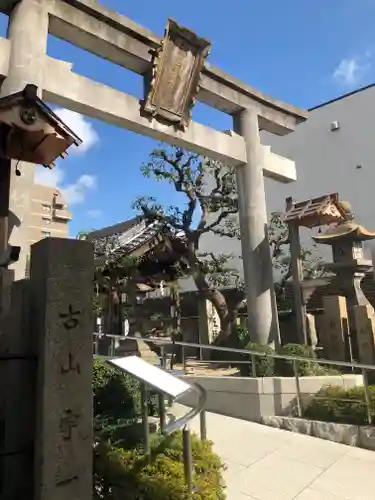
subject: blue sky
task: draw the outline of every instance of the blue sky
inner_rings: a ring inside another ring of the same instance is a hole
[[[208,61],[259,89],[292,104],[307,108],[374,81],[375,73],[375,39],[373,27],[375,16],[375,0],[233,0],[229,2],[214,0],[192,0],[188,2],[139,0],[135,1],[101,0],[104,5],[125,15],[162,36],[167,18],[171,17],[212,41],[212,50]],[[67,195],[74,218],[70,225],[70,232],[73,236],[80,230],[101,227],[133,216],[131,205],[133,199],[140,195],[156,195],[168,205],[179,200],[169,188],[142,177],[139,168],[155,144],[152,140],[60,109],[61,116],[86,140],[80,152],[71,153],[48,178],[43,174],[37,177],[45,182],[57,182]],[[75,72],[140,97],[142,90],[141,77],[50,36],[47,54],[73,63]],[[193,112],[193,119],[223,130],[232,126],[230,117],[198,103]],[[5,35],[5,15],[0,24],[0,34]]]

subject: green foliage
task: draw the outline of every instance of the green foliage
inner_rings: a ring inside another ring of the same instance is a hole
[[[315,351],[309,346],[290,343],[292,344],[287,344],[278,348],[277,353],[281,355],[305,358],[311,358],[311,361],[300,361],[296,363],[297,372],[299,376],[316,376],[341,375],[340,371],[334,367],[329,365],[323,365],[313,360],[318,359]],[[275,371],[278,376],[294,376],[295,374],[292,360],[280,359],[275,359]]]
[[[181,193],[184,197],[181,204],[172,206],[165,206],[152,197],[141,196],[134,201],[133,207],[145,216],[154,218],[164,221],[172,231],[183,231],[186,239],[192,275],[199,273],[201,278],[195,282],[201,292],[206,287],[228,286],[239,279],[238,270],[228,267],[228,263],[233,256],[229,254],[208,252],[203,254],[199,250],[199,242],[202,235],[209,232],[219,235],[240,239],[240,233],[236,215],[238,210],[235,180],[235,170],[209,158],[203,157],[180,148],[167,146],[154,149],[151,153],[148,162],[143,165],[141,169],[144,176],[153,178],[160,182],[165,182],[171,184],[177,193]]]
[[[224,486],[222,478],[223,465],[220,459],[212,450],[212,444],[207,441],[202,441],[192,435],[192,450],[194,473],[193,481],[194,491],[193,495],[189,496],[185,484],[181,433],[176,433],[166,438],[158,436],[153,439],[151,456],[149,460],[143,455],[140,446],[127,450],[112,447],[104,443],[99,443],[94,452],[95,499],[112,500],[225,500]]]
[[[299,344],[295,344],[287,344],[279,348],[277,353],[281,355],[298,357],[305,358],[316,358],[315,354],[313,350],[310,346]],[[275,370],[279,377],[280,376],[290,377],[295,375],[294,370],[294,365],[292,360],[282,359],[275,359]],[[311,375],[313,370],[313,366],[318,364],[312,361],[310,362],[301,362],[296,362],[296,367],[299,375],[302,376]]]
[[[269,221],[268,232],[269,243],[271,248],[271,253],[274,269],[279,272],[283,280],[288,279],[291,275],[291,267],[289,247],[289,234],[288,226],[283,220],[283,213],[275,211],[271,213]],[[322,260],[317,251],[317,245],[314,243],[311,248],[301,247],[301,258],[303,263],[304,279],[310,279],[322,276],[324,272],[322,265]]]
[[[76,236],[76,239],[81,240],[86,240],[87,238],[87,234],[88,236],[89,231],[79,231]]]
[[[270,346],[249,342],[246,347],[249,351],[255,351],[259,353],[263,353],[265,356],[255,356],[250,358],[249,364],[241,364],[239,365],[241,376],[252,376],[255,367],[255,373],[257,377],[269,377],[274,375],[275,371],[275,360],[267,355],[275,353],[274,352],[273,348]],[[253,368],[253,362],[256,365]],[[245,354],[243,357],[246,358]]]
[[[142,425],[136,422],[140,407],[140,387],[135,379],[121,374],[102,360],[95,358],[93,369],[94,414],[95,418],[94,463],[94,500],[225,500],[224,487],[222,476],[223,465],[217,455],[213,453],[211,442],[201,441],[192,435],[192,450],[194,470],[194,494],[189,496],[185,483],[181,432],[167,437],[157,434],[151,434],[151,457],[147,460],[140,446],[142,435]],[[155,413],[155,400],[151,397],[149,401],[149,414]]]
[[[153,197],[141,196],[134,201],[133,207],[147,219],[162,221],[171,233],[183,234],[186,247],[183,258],[187,273],[191,275],[199,292],[216,306],[221,322],[221,331],[217,340],[218,344],[228,337],[235,322],[235,315],[228,321],[229,306],[223,294],[219,291],[220,287],[235,287],[243,292],[239,300],[243,300],[244,286],[238,270],[231,265],[234,255],[217,252],[200,252],[201,237],[206,233],[210,233],[231,238],[240,239],[240,231],[238,221],[238,199],[235,178],[235,169],[209,158],[203,157],[177,147],[162,145],[152,151],[147,162],[142,166],[141,170],[145,177],[153,177],[156,181],[170,184],[181,197],[181,203],[171,206],[164,205]],[[107,293],[114,287],[121,287],[125,280],[136,280],[139,262],[128,262],[114,249],[118,247],[115,236],[95,242],[95,255],[101,264],[96,269],[95,280],[99,290],[107,297]],[[285,285],[291,274],[291,270],[288,246],[288,228],[283,222],[281,213],[273,212],[269,222],[268,233],[274,267],[280,279],[275,285],[278,302],[283,298]],[[306,275],[317,275],[319,257],[314,257],[311,250],[302,249],[302,253]],[[99,315],[103,308],[99,299],[95,299],[94,309]]]
[[[93,363],[93,387],[94,409],[94,416],[98,416],[112,423],[122,419],[133,419],[140,415],[140,386],[137,380],[129,375],[124,375],[119,372],[100,359],[96,358]],[[153,416],[156,412],[156,403],[154,394],[150,394],[148,405],[149,405],[149,414]]]
[[[161,147],[153,150],[147,163],[143,165],[141,170],[146,177],[152,177],[159,182],[166,182],[172,185],[177,192],[185,196],[185,205],[164,206],[152,197],[140,197],[134,201],[134,207],[147,217],[155,217],[164,221],[176,231],[183,231],[188,242],[194,243],[195,258],[202,275],[206,276],[211,287],[226,286],[235,283],[237,287],[243,287],[238,271],[228,266],[233,255],[216,252],[199,253],[199,239],[205,233],[210,232],[217,235],[240,239],[240,233],[237,216],[238,208],[238,199],[235,178],[235,169],[231,168],[211,159],[200,156],[177,147]],[[279,297],[282,293],[286,282],[291,275],[288,233],[288,226],[284,223],[281,212],[273,212],[270,217],[268,229],[268,236],[274,268],[280,279],[276,285]],[[315,277],[321,274],[321,258],[316,254],[315,249],[301,249],[305,273],[305,277]]]
[[[108,299],[108,295],[104,295],[103,293],[94,293],[92,301],[92,305],[93,311],[96,317],[101,317],[105,311],[106,303]]]
[[[340,371],[328,365],[323,365],[317,362],[317,357],[315,351],[309,346],[291,343],[278,347],[276,351],[269,345],[266,346],[250,342],[246,345],[245,349],[265,354],[262,356],[256,356],[252,357],[242,354],[235,355],[234,353],[221,352],[220,360],[245,360],[249,359],[249,364],[242,363],[237,365],[242,376],[252,376],[254,372],[253,367],[253,361],[255,361],[255,372],[257,377],[270,376],[291,377],[295,375],[294,370],[294,365],[292,360],[268,357],[267,355],[278,354],[282,356],[287,356],[303,358],[311,358],[311,361],[300,361],[296,363],[297,372],[299,376],[309,376],[340,375]],[[246,329],[242,327],[238,327],[234,332],[238,343],[242,343],[248,339],[248,334]],[[233,338],[231,344],[226,347],[233,347]]]
[[[270,214],[268,229],[268,235],[272,258],[273,268],[277,277],[276,283],[274,284],[276,297],[279,308],[283,308],[283,302],[285,298],[285,290],[286,284],[292,275],[292,271],[289,246],[289,232],[288,227],[283,220],[283,216],[282,212],[274,212]],[[309,279],[321,277],[325,275],[322,258],[317,251],[317,246],[315,243],[309,248],[301,247],[301,258],[304,276],[304,279]]]
[[[147,215],[163,215],[170,225],[178,230],[192,230],[194,216],[199,212],[200,220],[196,230],[201,233],[210,231],[214,232],[219,231],[221,236],[223,232],[228,236],[239,236],[238,225],[231,216],[237,213],[237,199],[235,183],[235,170],[209,158],[198,155],[174,146],[155,148],[151,153],[148,162],[143,165],[141,169],[143,174],[147,177],[152,177],[158,181],[166,182],[172,185],[176,192],[184,194],[187,202],[186,207],[182,208],[178,206],[165,207],[157,203],[155,199],[142,197],[135,201],[135,206]],[[214,214],[215,218],[208,216]],[[209,189],[210,184],[214,186]]]
[[[227,338],[224,344],[221,344],[220,347],[225,347],[235,349],[245,349],[249,341],[249,337],[247,333],[247,329],[241,326],[235,325],[232,329],[231,333]],[[249,358],[244,355],[240,353],[234,352],[229,352],[221,350],[212,350],[210,359],[213,361],[231,361],[248,360]],[[223,363],[219,366],[225,366]],[[230,366],[234,363],[229,363]]]
[[[244,327],[236,324],[235,333],[241,344],[246,345],[249,343],[249,336],[247,328]]]
[[[314,396],[304,411],[304,416],[311,419],[316,420],[359,425],[368,425],[368,421],[364,390],[362,386],[349,389],[336,386],[329,386],[323,388]],[[375,386],[370,386],[370,406],[373,419],[375,416]]]

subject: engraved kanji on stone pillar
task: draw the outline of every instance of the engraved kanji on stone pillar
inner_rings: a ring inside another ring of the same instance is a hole
[[[347,345],[349,341],[348,320],[348,315],[346,301],[345,297],[339,296],[329,296],[323,297],[324,317],[323,322],[324,326],[320,340],[325,352],[325,356],[332,360],[341,361],[346,361],[348,357],[347,353],[348,351]]]
[[[32,326],[39,336],[38,354],[37,402],[35,452],[35,500],[86,500],[92,497],[92,335],[93,320],[92,313],[93,257],[92,247],[89,242],[56,238],[47,238],[32,246],[30,279],[31,283],[31,316]]]
[[[358,360],[360,363],[373,365],[375,362],[375,318],[372,306],[364,305],[353,306],[354,320],[358,350]]]

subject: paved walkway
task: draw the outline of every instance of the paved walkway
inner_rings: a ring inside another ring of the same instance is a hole
[[[225,474],[228,500],[375,500],[375,452],[364,450],[264,426],[257,424],[215,414],[207,413],[208,438],[214,442],[214,449],[221,456],[227,467]],[[191,426],[194,431],[199,432],[199,421],[197,418]],[[181,415],[181,411],[185,412],[183,407],[177,407],[176,412]]]

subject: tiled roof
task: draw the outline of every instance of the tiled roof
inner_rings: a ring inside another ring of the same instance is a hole
[[[161,221],[155,220],[150,222],[141,217],[138,217],[133,219],[89,233],[88,239],[99,245],[110,239],[112,243],[110,248],[114,251],[122,250],[124,255],[130,255],[137,249],[155,237],[166,225]]]
[[[298,225],[310,228],[342,221],[343,220],[347,220],[346,214],[338,199],[338,193],[334,193],[329,195],[324,195],[316,198],[312,198],[301,202],[295,202],[290,198],[287,199],[287,203],[291,205],[284,216],[284,222],[288,224],[292,222],[298,222]]]
[[[174,281],[188,272],[188,266],[185,258],[186,250],[186,245],[181,236],[173,232],[164,221],[155,219],[151,220],[143,217],[133,219],[89,233],[88,240],[94,243],[96,262],[106,268],[106,272],[120,264],[119,270],[122,265],[122,258],[137,258],[136,270],[137,276],[132,278],[137,280],[137,285],[146,285],[152,289],[162,281]]]
[[[135,218],[125,221],[90,232],[87,237],[89,241],[93,241],[100,238],[104,237],[108,237],[119,234],[119,233],[123,233],[127,231],[138,224],[144,218],[140,217],[135,217]]]

